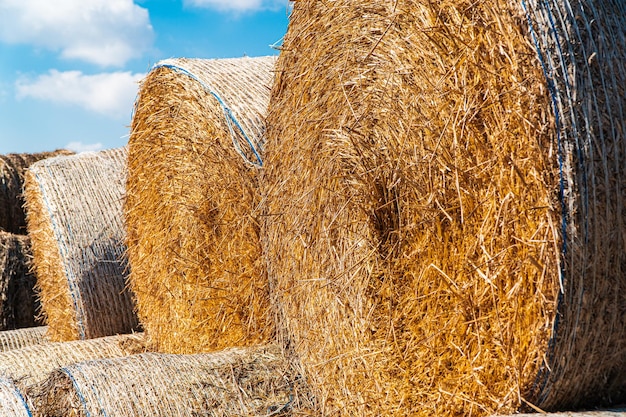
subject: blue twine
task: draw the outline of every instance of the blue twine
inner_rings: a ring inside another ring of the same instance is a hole
[[[201,84],[204,89],[216,98],[223,110],[231,136],[234,145],[237,151],[244,160],[246,162],[256,166],[263,167],[263,161],[259,152],[251,139],[250,139],[230,108],[225,104],[221,97],[197,76],[184,68],[173,64],[159,63],[152,68],[152,70],[163,67],[167,68],[186,75]],[[238,143],[233,125],[237,128],[244,138],[249,146],[255,157],[258,162],[251,161],[248,159]]]
[[[13,384],[9,384],[6,380],[2,379],[4,380],[0,380],[0,382],[8,388],[12,390],[13,393],[18,399],[24,407],[24,408],[26,412],[29,417],[33,417],[33,415],[28,404],[26,400],[20,391]]]
[[[563,155],[563,148],[561,134],[561,128],[560,115],[558,107],[558,100],[556,87],[545,62],[539,41],[536,35],[531,17],[525,0],[520,0],[528,21],[530,34],[533,39],[538,57],[548,86],[555,115],[555,125],[557,133],[557,141],[559,172],[560,179],[559,184],[559,198],[561,203],[562,215],[562,220],[561,229],[563,238],[562,247],[562,254],[564,259],[567,252],[567,233],[568,215],[567,206],[565,200],[565,185]],[[553,356],[556,337],[560,322],[560,313],[564,298],[563,278],[565,274],[564,260],[561,264],[559,281],[561,288],[557,300],[557,312],[554,320],[552,334],[551,338],[548,344],[548,353]],[[544,376],[546,369],[546,364],[544,363],[538,372],[533,385],[536,389],[539,385],[539,380],[543,378],[543,382],[539,392],[543,392],[548,381],[547,374]],[[553,24],[552,29],[556,38],[556,31]]]
[[[79,308],[77,297],[81,295],[78,293],[75,281],[71,272],[66,266],[65,262],[63,262],[70,294],[76,314],[77,325],[80,339],[85,339],[85,333],[82,309]],[[56,233],[59,228],[54,216],[44,188],[41,180],[38,174],[34,173],[37,180],[44,203],[48,211],[53,230]],[[62,239],[57,239],[60,254],[63,259],[67,259],[67,250],[63,244]],[[49,165],[46,165],[49,175],[54,176],[50,169]]]
[[[85,399],[76,380],[70,371],[70,370],[65,367],[64,367],[60,369],[64,373],[69,377],[74,387],[78,397],[81,403],[86,414],[86,417],[91,417],[91,415],[88,409],[86,400]]]

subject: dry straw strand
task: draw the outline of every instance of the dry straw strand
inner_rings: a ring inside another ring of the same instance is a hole
[[[128,357],[77,363],[60,369],[38,387],[32,387],[29,391],[35,415],[56,416],[155,416],[249,416],[294,415],[301,409],[297,382],[293,381],[287,361],[281,355],[281,350],[273,345],[261,347],[228,349],[220,352],[191,355],[180,355],[148,353]]]
[[[625,253],[622,196],[625,190],[624,89],[624,6],[613,1],[579,2],[527,2],[528,17],[520,2],[499,0],[472,2],[462,0],[373,2],[344,0],[331,2],[296,1],[279,61],[267,119],[268,131],[262,185],[267,202],[263,226],[264,250],[282,342],[300,362],[326,415],[483,415],[512,412],[528,404],[550,410],[623,400],[625,356]],[[576,73],[576,83],[557,85],[557,107],[546,72],[560,82]],[[555,61],[544,74],[539,51]],[[577,42],[559,58],[555,52],[575,38]],[[531,25],[539,39],[539,48],[532,39]]]
[[[136,103],[129,141],[127,196],[124,212],[128,233],[127,241],[131,287],[136,297],[139,317],[156,350],[168,353],[193,353],[210,351],[232,346],[246,346],[269,340],[273,332],[266,275],[260,261],[258,206],[261,200],[257,182],[258,161],[252,151],[262,149],[265,126],[264,120],[273,74],[274,57],[212,60],[182,59],[167,60],[157,64],[142,83]]]
[[[51,340],[60,341],[92,338],[130,332],[138,326],[131,295],[126,287],[127,266],[124,241],[125,234],[122,216],[122,201],[125,191],[126,157],[127,153],[125,147],[97,152],[52,158],[33,164],[26,174],[25,193],[28,212],[28,230],[30,236],[39,293]]]
[[[31,255],[30,240],[28,236],[10,233],[0,230],[0,330],[32,327],[42,323],[36,318],[39,314],[40,306],[34,289],[36,278],[30,270],[31,262]]]
[[[18,349],[25,347],[47,343],[48,341],[46,336],[47,330],[47,326],[36,326],[38,327],[25,328],[13,330],[0,331],[0,352]]]
[[[67,155],[73,152],[65,150],[57,150],[52,152],[46,152],[30,154],[12,154],[0,155],[0,230],[17,234],[26,234],[25,214],[23,209],[24,201],[22,193],[23,185],[23,176],[26,169],[33,163],[39,160],[59,155]]]

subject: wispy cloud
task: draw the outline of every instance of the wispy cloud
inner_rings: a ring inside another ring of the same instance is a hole
[[[52,70],[47,74],[41,75],[35,79],[21,78],[16,83],[16,93],[18,99],[30,98],[64,104],[77,105],[94,112],[102,114],[112,118],[121,119],[130,115],[138,89],[138,81],[145,75],[128,72],[117,72],[86,75],[79,71],[71,71],[63,72]]]
[[[184,0],[184,4],[188,6],[206,8],[210,8],[223,11],[246,12],[255,11],[265,9],[274,9],[288,4],[288,0]]]
[[[81,60],[103,66],[122,66],[132,58],[140,56],[153,44],[153,31],[147,10],[138,6],[131,0],[0,0],[0,41],[15,44],[27,44],[60,52],[62,57]]]
[[[104,148],[103,147],[102,143],[86,144],[82,142],[77,141],[73,142],[69,142],[64,148],[68,150],[73,151],[77,153],[84,152],[98,151]]]

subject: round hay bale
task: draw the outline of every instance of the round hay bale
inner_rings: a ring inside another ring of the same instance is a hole
[[[125,236],[122,213],[122,200],[125,192],[126,148],[119,148],[97,152],[52,158],[34,163],[26,173],[25,190],[28,230],[31,241],[38,290],[51,341],[60,341],[86,339],[130,332],[139,328],[130,291],[126,288],[127,266],[124,241]]]
[[[521,408],[563,409],[626,400],[626,251],[624,222],[626,189],[625,14],[623,3],[607,0],[593,2],[529,1],[332,1],[296,1],[279,60],[267,121],[267,144],[261,185],[268,201],[263,226],[266,260],[283,343],[298,359],[326,415],[367,416],[403,415],[474,416],[513,412]]]
[[[143,334],[136,334],[120,335],[84,340],[65,342],[51,342],[3,352],[0,353],[0,375],[19,382],[20,387],[24,387],[39,383],[45,380],[51,372],[57,369],[74,363],[97,359],[119,357],[146,352]]]
[[[167,353],[200,353],[233,346],[251,345],[270,339],[273,332],[266,275],[260,261],[258,206],[261,200],[257,183],[264,132],[264,120],[273,74],[274,57],[213,60],[181,59],[163,61],[152,69],[140,86],[129,141],[127,196],[124,209],[130,270],[129,282],[136,297],[139,318],[155,350]]]
[[[25,214],[23,209],[24,201],[22,194],[24,171],[33,163],[39,160],[59,155],[65,155],[72,154],[72,151],[62,150],[55,150],[57,151],[31,154],[12,154],[0,155],[0,230],[17,234],[26,234]]]
[[[36,279],[34,275],[30,270],[31,258],[30,240],[28,236],[0,231],[0,330],[6,330],[20,328],[32,327],[42,324],[38,317],[40,305],[34,290]]]
[[[47,326],[39,326],[37,327],[25,328],[13,330],[0,331],[0,352],[18,349],[25,347],[47,343],[48,341],[46,336],[47,330]]]
[[[287,361],[282,356],[279,347],[263,347],[231,349],[219,352],[191,355],[179,355],[148,353],[121,358],[91,361],[69,365],[57,371],[41,384],[29,388],[29,397],[36,416],[61,417],[69,415],[80,417],[93,416],[161,417],[178,416],[250,416],[291,415],[291,410],[301,410],[298,381],[293,381]]]
[[[24,396],[20,390],[12,380],[0,377],[0,415],[14,417],[32,417],[32,414]]]

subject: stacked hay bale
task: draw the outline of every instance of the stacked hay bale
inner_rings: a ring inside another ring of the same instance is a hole
[[[138,327],[131,295],[126,287],[127,264],[124,255],[124,230],[122,218],[122,203],[125,187],[126,149],[122,148],[92,153],[86,153],[47,159],[33,164],[26,174],[25,189],[28,229],[31,240],[34,264],[43,313],[46,317],[49,330],[49,338],[53,341],[86,339],[130,332]]]
[[[23,208],[24,204],[24,200],[22,192],[23,184],[23,176],[26,169],[32,164],[40,160],[60,155],[68,155],[73,152],[65,150],[57,150],[52,152],[46,152],[31,154],[12,154],[0,155],[0,229],[8,233],[21,234],[26,234],[25,212]]]
[[[29,239],[26,235],[23,190],[24,173],[30,165],[40,160],[54,156],[71,154],[71,151],[61,150],[32,154],[14,154],[0,155],[0,330],[30,327],[42,324],[38,317],[39,305],[34,292],[35,277],[30,271],[29,259],[31,255]]]
[[[120,335],[84,340],[65,342],[53,342],[29,346],[0,353],[0,375],[19,382],[19,386],[22,390],[31,385],[40,383],[48,377],[50,373],[57,369],[75,363],[90,360],[127,356],[142,353],[146,351],[143,334],[134,334]]]
[[[32,327],[41,323],[37,317],[39,313],[39,304],[34,289],[36,278],[30,271],[30,240],[28,236],[5,232],[0,230],[0,330]]]
[[[35,416],[122,416],[189,416],[207,415],[216,416],[249,416],[284,415],[300,408],[297,383],[291,380],[288,364],[278,347],[264,347],[231,349],[215,353],[191,355],[179,355],[148,353],[128,357],[84,362],[67,366],[54,373],[43,383],[28,390]]]
[[[263,231],[266,258],[284,346],[294,351],[326,415],[483,415],[512,412],[522,407],[557,409],[625,400],[626,340],[626,251],[623,196],[626,190],[626,133],[624,6],[611,0],[560,2],[518,2],[500,0],[469,2],[463,0],[386,2],[343,0],[326,2],[296,1],[280,58],[268,118],[268,141],[262,185],[268,202]]]
[[[47,330],[47,326],[36,326],[38,327],[23,328],[15,330],[0,331],[0,352],[18,349],[25,347],[47,343],[48,341],[46,336]]]
[[[269,314],[269,292],[260,254],[257,172],[260,165],[264,131],[264,117],[272,81],[273,57],[214,60],[180,59],[163,61],[153,68],[141,85],[135,108],[129,141],[127,196],[124,210],[126,225],[131,288],[136,296],[138,314],[154,349],[168,353],[191,353],[211,351],[233,346],[247,346],[268,340],[273,333],[273,322]]]

